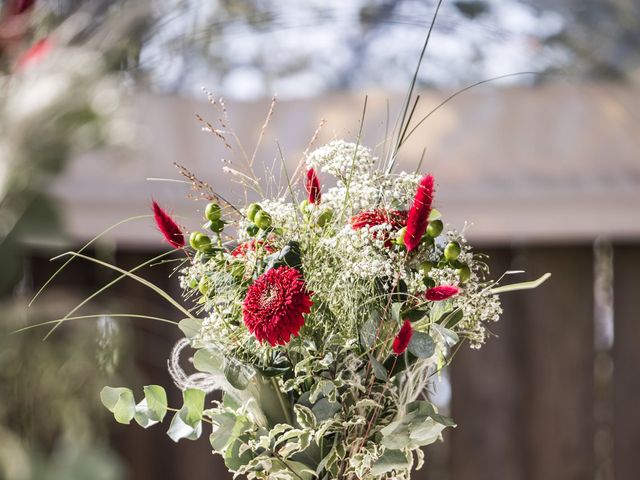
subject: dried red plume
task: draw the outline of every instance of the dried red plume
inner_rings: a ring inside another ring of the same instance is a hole
[[[54,42],[48,38],[44,38],[38,41],[20,56],[17,60],[15,66],[16,71],[22,71],[29,67],[39,63],[54,49]]]
[[[317,174],[313,168],[310,168],[306,174],[306,178],[305,187],[308,194],[308,201],[312,204],[316,204],[320,202],[321,196],[320,185]]]
[[[406,233],[404,237],[404,242],[409,252],[417,248],[428,225],[428,220],[431,210],[434,191],[434,179],[432,175],[426,175],[421,181],[418,187],[411,207],[408,216]]]
[[[405,320],[398,334],[394,339],[392,347],[393,351],[396,355],[400,355],[404,353],[408,347],[412,337],[413,333],[411,322],[409,320]]]
[[[177,224],[159,205],[156,201],[153,201],[153,210],[155,222],[158,228],[168,243],[175,248],[179,249],[185,246],[185,239],[181,229]]]
[[[459,288],[455,286],[451,285],[443,285],[434,287],[427,290],[425,296],[427,300],[434,301],[440,301],[445,300],[459,293]]]

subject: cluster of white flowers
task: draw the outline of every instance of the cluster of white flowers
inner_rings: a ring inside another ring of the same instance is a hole
[[[306,160],[308,167],[316,168],[322,172],[335,176],[341,183],[346,184],[351,179],[369,172],[377,159],[372,155],[369,149],[361,145],[341,140],[335,140],[324,146],[317,149],[309,155]]]

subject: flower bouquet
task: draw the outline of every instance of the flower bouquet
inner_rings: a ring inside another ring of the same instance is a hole
[[[501,310],[498,292],[533,287],[545,280],[501,287],[489,279],[485,255],[474,253],[461,232],[445,229],[437,204],[434,176],[392,171],[393,164],[382,165],[364,145],[336,140],[308,154],[280,197],[264,198],[240,208],[225,201],[189,173],[185,173],[210,201],[204,210],[204,231],[192,231],[187,241],[182,228],[154,201],[153,212],[158,228],[172,248],[185,253],[187,266],[180,269],[180,281],[188,307],[161,292],[186,317],[178,323],[184,335],[171,354],[168,367],[177,386],[183,391],[184,405],[169,409],[164,388],[156,385],[146,386],[138,404],[131,389],[106,387],[101,394],[102,401],[121,424],[134,420],[145,428],[163,421],[168,411],[174,412],[167,434],[175,441],[200,438],[206,423],[213,452],[222,455],[230,472],[252,479],[362,479],[409,478],[411,470],[423,466],[423,447],[439,440],[444,429],[456,426],[453,420],[439,413],[426,392],[431,380],[447,365],[464,342],[477,349],[485,341],[487,325],[498,320]],[[192,364],[196,371],[188,374],[179,364],[183,349],[193,348]],[[208,400],[207,393],[221,391],[221,400]],[[121,271],[127,276],[149,283],[133,273]]]

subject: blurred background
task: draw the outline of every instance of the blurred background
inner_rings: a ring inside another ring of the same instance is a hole
[[[118,275],[91,263],[72,262],[29,308],[30,299],[63,262],[48,259],[68,249],[77,249],[105,229],[131,216],[142,216],[110,230],[87,250],[92,256],[129,269],[166,250],[148,215],[152,196],[175,213],[186,228],[197,227],[203,205],[190,192],[174,163],[183,166],[231,200],[243,200],[229,172],[242,149],[252,152],[276,94],[277,100],[257,154],[261,163],[272,164],[281,151],[292,169],[318,129],[316,145],[334,138],[355,139],[367,95],[362,141],[380,154],[400,109],[437,4],[432,0],[153,0],[4,0],[0,14],[0,480],[230,479],[219,459],[211,455],[207,439],[174,445],[159,426],[148,430],[117,425],[104,412],[97,395],[103,385],[170,384],[165,362],[180,333],[168,326],[112,316],[123,312],[176,316],[151,293],[136,283],[119,282],[74,314],[99,316],[65,323],[43,342],[48,327],[8,336],[14,329],[60,318]],[[433,399],[460,424],[442,442],[427,449],[427,465],[414,478],[434,480],[634,480],[640,477],[640,378],[640,281],[640,4],[631,0],[444,0],[416,83],[421,98],[414,118],[426,117],[400,152],[400,168],[413,169],[424,154],[423,168],[438,178],[437,205],[452,228],[466,228],[469,239],[489,254],[495,277],[508,269],[525,269],[529,279],[551,270],[553,278],[535,292],[509,293],[504,298],[505,314],[487,345],[479,351],[464,351],[433,389]],[[179,291],[169,263],[142,269],[142,275],[177,296]],[[203,130],[197,116],[235,132],[230,146]]]

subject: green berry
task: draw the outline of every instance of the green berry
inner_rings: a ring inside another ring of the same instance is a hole
[[[210,246],[211,242],[210,238],[206,235],[200,232],[195,231],[191,233],[189,241],[191,247],[199,251],[203,251],[207,250]]]
[[[399,245],[404,245],[404,240],[406,233],[406,227],[404,227],[399,230],[395,242]]]
[[[259,230],[259,228],[254,224],[250,224],[246,229],[247,234],[253,237],[254,236],[258,234]]]
[[[250,205],[249,206],[246,213],[247,217],[250,221],[255,221],[255,217],[258,212],[262,210],[262,208],[258,203],[254,203]]]
[[[453,261],[457,259],[461,252],[460,245],[456,242],[452,242],[448,243],[444,250],[444,257],[449,261]]]
[[[220,220],[216,220],[218,221],[210,221],[209,224],[210,222],[209,228],[214,232],[218,234],[222,232],[224,228],[224,224],[225,223]]]
[[[263,230],[267,230],[272,224],[272,220],[271,216],[267,212],[263,210],[259,210],[255,215],[254,222],[259,228]]]
[[[435,238],[437,237],[442,233],[443,229],[443,222],[440,220],[434,220],[430,222],[429,223],[427,229],[427,233],[431,238]]]
[[[300,201],[299,208],[300,212],[304,215],[306,215],[308,212],[309,201],[306,199],[301,202]]]
[[[429,262],[425,262],[420,265],[423,274],[426,275],[430,272],[433,267],[433,265]]]
[[[198,285],[198,289],[201,294],[206,296],[207,295],[208,295],[211,290],[211,283],[208,278],[204,277],[203,277],[200,281]]]
[[[333,216],[333,212],[330,210],[326,210],[319,216],[316,222],[319,227],[323,227],[328,223],[330,222]]]
[[[427,288],[431,288],[435,287],[435,281],[433,278],[426,276],[422,278],[422,280],[424,284]]]
[[[205,216],[210,222],[214,223],[220,220],[222,214],[221,207],[217,203],[211,202],[206,206],[205,211]]]
[[[189,281],[189,285],[188,283],[189,288],[194,289],[198,286],[198,280],[195,278],[191,278]]]
[[[465,283],[466,282],[470,279],[471,275],[471,271],[468,265],[462,265],[457,271],[461,283]]]

